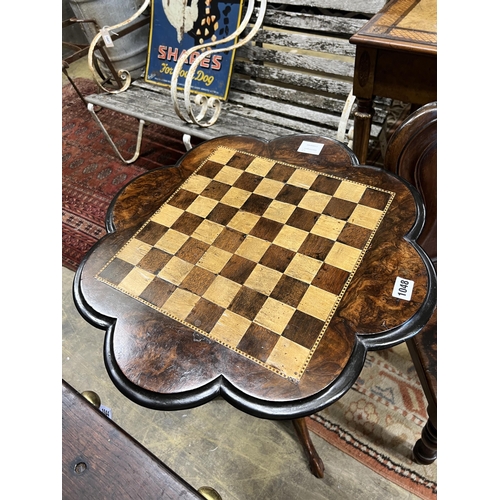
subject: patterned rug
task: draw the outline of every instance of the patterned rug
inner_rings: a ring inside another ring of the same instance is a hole
[[[406,347],[400,347],[369,354],[364,368],[355,386],[339,401],[325,410],[308,418],[308,427],[324,439],[392,482],[424,499],[437,499],[437,465],[421,466],[412,461],[412,445],[419,438],[426,419],[426,401]],[[93,244],[106,234],[104,221],[109,204],[118,191],[132,179],[151,169],[175,163],[185,151],[180,133],[154,125],[145,126],[140,158],[134,163],[128,166],[118,158],[72,86],[68,84],[62,89],[62,265],[74,271]],[[102,110],[100,116],[124,157],[131,157],[135,149],[137,120],[108,110]],[[90,80],[76,78],[75,83],[83,96],[96,91],[96,85]],[[408,110],[404,106],[395,110],[394,119],[390,121],[388,130],[393,130]],[[382,155],[379,149],[370,153],[373,164],[378,164]]]
[[[406,346],[402,345],[395,348],[369,353],[364,367],[356,383],[346,395],[326,409],[307,418],[309,429],[324,439],[392,482],[413,493],[423,499],[437,499],[437,461],[428,466],[418,465],[412,460],[412,446],[419,439],[427,418],[426,409],[427,403],[417,375]]]
[[[182,141],[182,134],[156,125],[149,125],[144,128],[141,155],[135,163],[128,165],[119,159],[72,86],[68,83],[62,90],[62,265],[74,271],[86,253],[96,241],[106,234],[104,220],[110,203],[117,192],[132,179],[149,170],[166,165],[174,164],[186,150]],[[103,109],[98,114],[124,158],[131,158],[135,150],[138,123],[136,119]],[[74,83],[84,96],[97,91],[97,86],[90,80],[77,78]],[[193,145],[198,143],[193,139]]]

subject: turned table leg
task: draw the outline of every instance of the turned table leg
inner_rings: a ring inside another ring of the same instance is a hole
[[[359,99],[357,109],[354,115],[354,127],[353,150],[358,159],[361,164],[365,164],[367,159],[369,141],[373,111],[372,106],[372,100],[366,99]]]
[[[309,460],[309,464],[311,471],[316,477],[321,478],[324,476],[324,465],[315,448],[311,440],[308,429],[306,425],[306,418],[300,418],[292,420],[297,435]]]
[[[437,457],[437,427],[433,421],[432,417],[430,417],[423,429],[421,437],[415,444],[413,451],[414,459],[418,464],[428,465],[433,463]]]

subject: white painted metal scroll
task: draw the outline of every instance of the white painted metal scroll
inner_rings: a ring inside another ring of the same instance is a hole
[[[195,46],[183,53],[179,58],[173,71],[171,87],[171,97],[176,114],[187,123],[193,123],[201,127],[209,127],[217,121],[221,111],[221,99],[200,94],[196,94],[192,103],[191,85],[195,74],[198,67],[205,58],[219,52],[228,52],[236,49],[249,42],[262,26],[268,0],[248,0],[245,15],[235,32],[223,39]],[[118,89],[110,89],[102,85],[95,67],[93,54],[97,44],[107,35],[131,23],[136,19],[150,6],[151,0],[145,0],[137,12],[130,18],[118,24],[101,29],[90,44],[88,55],[88,65],[97,83],[102,90],[108,93],[115,94],[121,93],[128,89],[131,83],[131,77],[129,71],[122,69],[118,69],[117,74],[123,81],[123,85]],[[182,112],[179,104],[177,86],[179,74],[185,62],[195,52],[200,52],[192,63],[186,77],[184,88],[184,105],[187,113]],[[255,10],[257,14],[256,20],[246,36],[239,40],[238,38],[248,26]],[[226,44],[225,48],[215,48],[216,45]],[[259,2],[260,6],[255,8],[255,1]],[[200,109],[195,114],[195,107]],[[227,46],[233,40],[234,44]]]
[[[352,108],[355,102],[355,97],[353,94],[352,88],[346,100],[341,117],[338,128],[337,133],[337,138],[340,142],[347,143],[348,147],[352,148],[353,142],[353,126],[347,133],[347,123],[351,113]]]
[[[127,25],[132,23],[136,19],[149,7],[151,0],[145,0],[139,9],[128,19],[112,26],[101,27],[101,28],[90,44],[88,52],[88,65],[94,77],[94,79],[100,88],[108,93],[115,94],[121,93],[129,88],[132,80],[130,73],[124,69],[118,69],[117,73],[120,78],[124,81],[122,86],[118,89],[112,90],[103,86],[100,81],[100,77],[97,72],[94,66],[94,51],[96,46],[102,38],[105,43],[109,43],[108,40],[109,34],[114,32]]]
[[[255,8],[255,0],[248,0],[246,13],[237,30],[229,36],[225,38],[193,47],[180,56],[173,71],[171,89],[171,94],[172,100],[176,113],[180,118],[188,123],[194,123],[201,127],[208,127],[214,124],[217,120],[221,111],[221,100],[215,97],[209,97],[202,94],[197,94],[194,98],[194,102],[191,101],[191,89],[192,81],[198,67],[204,58],[219,52],[226,52],[237,49],[249,42],[260,28],[265,14],[267,4],[267,0],[259,0],[260,5],[255,23],[251,29],[245,37],[238,41],[236,40],[246,28],[249,23]],[[184,105],[187,113],[187,117],[181,110],[178,100],[177,84],[179,75],[182,69],[184,64],[194,52],[200,52],[191,65],[186,77],[184,89]],[[229,47],[221,48],[211,48],[217,45],[225,44],[234,40],[236,42]],[[194,105],[200,110],[195,114]],[[210,109],[211,113],[207,114]]]

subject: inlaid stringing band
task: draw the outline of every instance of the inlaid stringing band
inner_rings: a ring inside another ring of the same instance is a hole
[[[96,275],[97,279],[276,373],[294,381],[300,380],[394,197],[393,192],[228,148],[218,147]]]

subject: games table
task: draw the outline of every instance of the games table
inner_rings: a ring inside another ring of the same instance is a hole
[[[113,199],[106,220],[108,234],[90,250],[75,274],[74,296],[77,309],[92,325],[105,330],[104,361],[111,380],[124,395],[139,405],[165,411],[195,407],[220,396],[239,409],[257,417],[292,420],[315,476],[323,477],[324,466],[311,441],[303,418],[334,403],[354,384],[364,364],[366,351],[394,346],[417,334],[430,318],[436,302],[436,274],[429,258],[415,242],[426,218],[418,191],[394,174],[372,166],[361,166],[352,151],[337,141],[318,136],[287,136],[268,143],[249,136],[227,136],[204,142],[186,153],[176,165],[147,172],[130,183]]]

